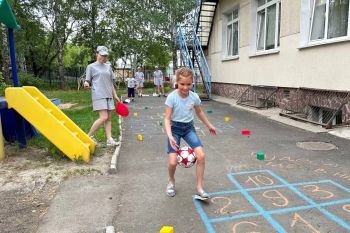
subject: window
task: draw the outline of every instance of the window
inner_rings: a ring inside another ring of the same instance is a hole
[[[257,11],[256,26],[256,36],[257,34],[256,43],[256,51],[262,51],[279,48],[280,42],[280,33],[281,5],[280,0],[257,0],[257,6],[256,13]]]
[[[234,10],[234,11],[227,15],[226,38],[226,56],[229,56],[227,57],[238,55],[238,51],[239,29],[239,19],[238,10]]]
[[[310,41],[324,40],[341,37],[348,36],[349,34],[349,0],[311,0],[312,8],[312,15],[310,25]]]

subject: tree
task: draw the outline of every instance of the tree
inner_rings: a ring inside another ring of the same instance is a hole
[[[6,83],[9,83],[10,77],[10,73],[9,66],[10,68],[9,50],[7,49],[8,47],[8,43],[7,36],[8,36],[6,28],[1,25],[3,24],[0,24],[0,33],[1,43],[0,43],[2,46],[0,57],[1,58],[0,60],[2,75]]]
[[[156,25],[157,32],[163,37],[168,46],[170,46],[172,53],[174,69],[176,69],[176,62],[177,64],[176,53],[177,50],[176,45],[176,25],[183,22],[191,13],[195,6],[195,1],[191,0],[176,1],[168,0],[164,0],[160,1],[156,0],[150,0],[150,3],[155,5],[156,7],[152,8],[152,14],[154,18],[154,25]]]
[[[58,77],[63,81],[63,71],[67,66],[83,64],[75,61],[76,57],[67,64],[67,55],[72,56],[71,49],[80,48],[79,60],[82,62],[87,53],[91,60],[95,59],[94,50],[99,45],[106,45],[111,49],[110,58],[111,63],[115,65],[118,58],[131,59],[133,68],[139,65],[153,65],[167,66],[172,57],[175,62],[176,52],[174,30],[177,23],[182,22],[185,16],[190,13],[194,5],[194,0],[175,1],[171,0],[54,0],[27,0],[17,1],[11,0],[18,22],[23,28],[15,32],[17,52],[17,57],[31,69],[35,76],[41,76],[46,70],[57,69]]]

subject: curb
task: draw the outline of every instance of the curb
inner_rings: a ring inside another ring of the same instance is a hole
[[[122,126],[121,128],[122,123],[122,119],[123,118],[119,117],[119,130],[120,134],[119,139],[119,146],[117,146],[112,156],[110,167],[108,171],[108,174],[116,174],[117,172],[117,164],[120,151],[120,150],[122,143]]]
[[[302,122],[291,119],[287,117],[283,117],[279,115],[281,109],[277,108],[263,109],[257,109],[249,107],[241,106],[236,104],[236,100],[225,97],[213,95],[212,99],[215,101],[228,104],[232,107],[251,112],[267,118],[280,123],[298,128],[311,132],[316,133],[325,133],[329,131],[327,130],[322,128],[322,127],[305,122]]]

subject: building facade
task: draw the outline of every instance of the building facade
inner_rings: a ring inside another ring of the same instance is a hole
[[[245,99],[257,103],[271,104],[280,108],[287,114],[325,125],[343,125],[350,124],[350,105],[349,100],[350,94],[350,27],[349,0],[220,0],[217,5],[207,48],[206,53],[212,76],[212,93],[237,99],[241,101]]]

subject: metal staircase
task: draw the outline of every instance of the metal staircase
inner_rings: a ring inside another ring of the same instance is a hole
[[[215,13],[217,1],[208,1],[196,0],[196,6],[191,16],[192,20],[192,25],[189,25],[189,21],[177,26],[176,34],[176,40],[177,46],[180,52],[182,64],[192,69],[194,73],[194,91],[197,92],[197,85],[199,81],[203,83],[203,92],[206,96],[201,96],[202,99],[211,99],[211,73],[202,48],[207,48],[212,28],[212,23]]]
[[[218,0],[196,0],[196,14],[195,23],[196,33],[198,36],[201,43],[202,48],[205,49],[207,48],[210,41],[210,38],[213,26],[213,21],[215,16],[216,10],[218,4]]]
[[[181,25],[177,25],[176,32],[176,41],[179,51],[180,51],[181,61],[183,65],[190,68],[194,73],[194,91],[196,91],[196,84],[198,79],[197,77],[197,73],[194,68],[191,55],[189,49],[187,45],[189,40],[186,38],[188,38],[186,35],[186,31]]]
[[[208,65],[198,37],[196,34],[194,37],[193,53],[194,53],[195,60],[197,64],[197,66],[200,72],[201,81],[202,81],[206,96],[209,100],[211,97],[211,73]]]

